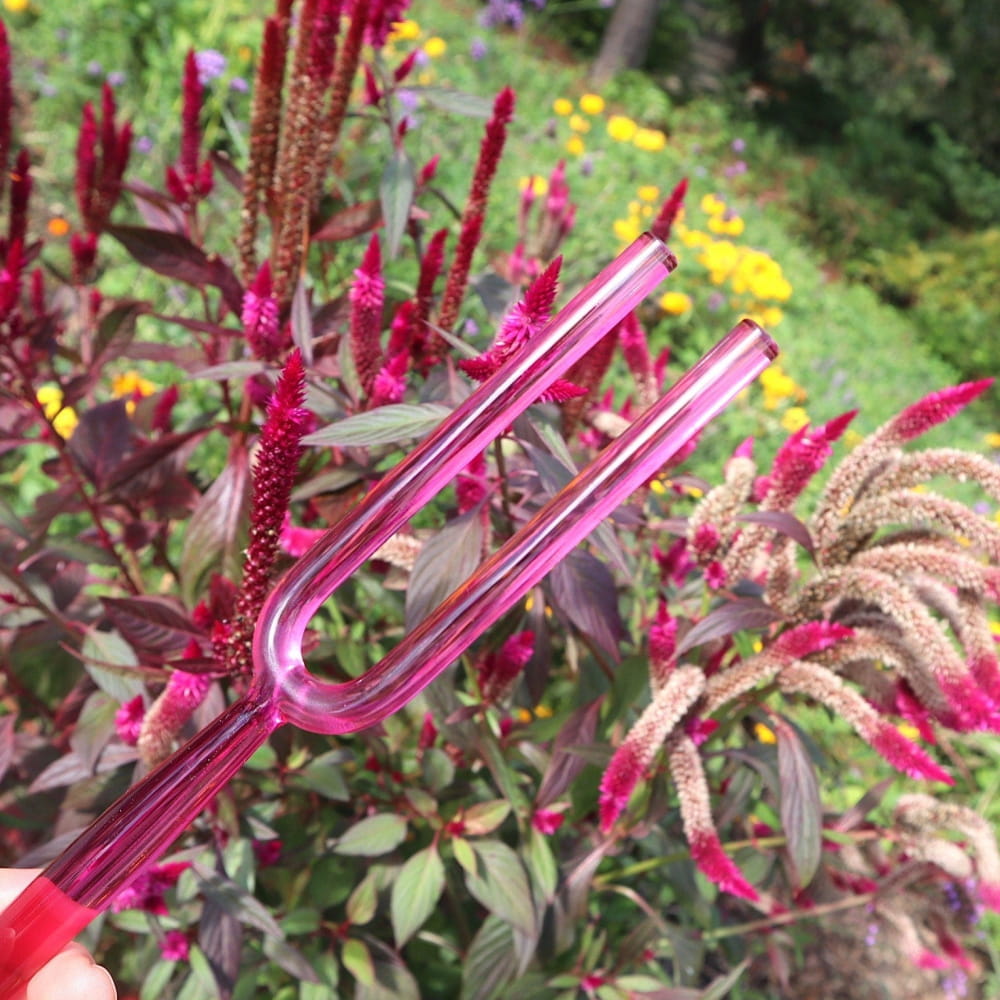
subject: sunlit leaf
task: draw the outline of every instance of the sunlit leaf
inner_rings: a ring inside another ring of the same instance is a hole
[[[363,856],[377,856],[388,853],[396,848],[405,838],[407,830],[407,822],[403,816],[393,813],[373,815],[362,819],[347,830],[337,843],[335,850],[341,854]]]
[[[436,848],[433,844],[408,858],[393,884],[390,907],[392,926],[397,947],[401,947],[425,922],[436,906],[444,887],[445,879],[444,867]]]
[[[814,764],[796,731],[784,719],[774,718],[773,725],[777,738],[779,778],[781,791],[780,808],[782,825],[787,841],[790,858],[794,869],[797,886],[801,889],[811,882],[819,865],[822,848],[822,806]]]
[[[369,447],[410,441],[421,438],[438,426],[451,411],[450,407],[438,403],[408,404],[402,403],[384,406],[340,420],[305,436],[302,441],[308,445]]]

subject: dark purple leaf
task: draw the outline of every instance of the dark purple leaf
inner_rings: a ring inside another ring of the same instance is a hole
[[[312,241],[341,241],[355,238],[374,230],[381,221],[381,204],[377,201],[372,200],[349,206],[334,213],[312,236]]]
[[[713,610],[689,630],[678,644],[677,655],[679,656],[696,647],[712,640],[726,637],[743,630],[760,630],[780,619],[780,615],[772,608],[762,601],[754,599],[741,599],[728,602]]]
[[[144,303],[132,301],[120,301],[99,319],[93,348],[95,357],[91,364],[95,370],[99,370],[105,361],[123,355],[133,340],[136,330],[136,322],[139,316],[149,312],[149,306]]]
[[[217,984],[220,1000],[227,1000],[231,995],[240,970],[242,947],[242,927],[238,918],[209,897],[205,900],[199,924],[199,943],[208,960]]]
[[[544,808],[562,797],[586,763],[583,757],[570,751],[569,747],[589,744],[594,741],[600,709],[600,699],[576,710],[560,729],[553,744],[551,756],[536,797],[536,808]]]
[[[184,601],[189,606],[194,606],[201,594],[210,572],[218,571],[232,580],[241,579],[243,550],[248,518],[250,487],[249,459],[245,449],[235,448],[230,453],[228,461],[218,478],[204,495],[189,521],[185,535],[180,564],[181,588]]]
[[[52,763],[39,774],[28,788],[28,793],[32,794],[54,788],[70,785],[90,777],[93,771],[81,757],[74,752],[70,752]]]
[[[130,452],[133,441],[133,429],[127,413],[125,400],[117,399],[94,407],[84,412],[68,444],[69,449],[88,477],[98,488],[103,489],[112,473],[119,465],[123,457]]]
[[[14,760],[15,753],[14,729],[17,716],[12,714],[0,716],[0,781],[2,781]]]
[[[471,575],[482,559],[483,531],[478,510],[474,510],[447,523],[443,529],[425,543],[415,562],[406,596],[406,627],[409,632],[423,620],[438,604]]]
[[[843,832],[848,831],[856,827],[866,820],[870,812],[880,806],[886,794],[895,782],[895,778],[886,778],[865,793],[859,801],[840,815],[832,825],[832,829]]]
[[[138,212],[151,229],[180,234],[184,232],[185,224],[183,212],[172,198],[141,181],[133,180],[126,184],[126,189],[134,196]]]
[[[304,281],[299,280],[294,289],[290,306],[289,322],[293,344],[299,349],[303,363],[307,368],[311,366],[313,362],[314,335],[309,294]]]
[[[161,477],[165,475],[176,475],[178,471],[173,461],[179,450],[185,458],[201,438],[209,432],[205,428],[186,432],[164,434],[151,441],[144,443],[121,461],[108,475],[105,489],[121,492],[126,485],[135,485],[134,480],[141,476],[144,490],[123,493],[132,499],[140,495],[157,484],[156,467],[160,467]]]
[[[772,723],[777,739],[780,790],[780,810],[783,829],[787,840],[789,855],[797,887],[804,888],[813,879],[820,862],[822,847],[822,807],[814,764],[794,728],[783,719],[775,717]]]
[[[761,511],[737,515],[736,520],[759,524],[769,527],[776,532],[787,536],[804,548],[812,556],[816,555],[814,541],[808,528],[802,521],[790,513],[782,511]]]
[[[237,314],[241,312],[243,291],[238,279],[227,264],[216,255],[208,255],[184,236],[177,233],[135,226],[109,226],[107,232],[118,240],[138,263],[164,276],[200,288],[206,286],[218,287],[230,309]]]
[[[116,629],[135,649],[163,655],[183,649],[192,639],[204,637],[202,630],[196,627],[175,601],[165,597],[140,596],[122,598],[102,597],[107,618]]]
[[[615,660],[619,659],[619,645],[626,633],[619,611],[618,598],[613,577],[606,565],[584,549],[576,549],[554,568],[547,578],[556,604],[575,626]]]
[[[115,717],[119,704],[101,691],[95,691],[88,697],[73,730],[70,740],[71,748],[88,770],[92,772],[103,751],[115,732]]]
[[[212,150],[209,154],[213,164],[226,181],[231,185],[236,192],[242,194],[243,190],[243,174],[227,153],[217,150]]]

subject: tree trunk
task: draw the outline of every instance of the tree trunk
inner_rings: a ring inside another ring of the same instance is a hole
[[[600,51],[590,70],[590,83],[599,88],[621,70],[641,67],[648,51],[653,32],[659,0],[618,0],[603,36]]]

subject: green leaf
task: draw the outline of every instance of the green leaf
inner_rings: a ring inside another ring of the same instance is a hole
[[[455,766],[453,761],[442,748],[432,747],[425,751],[421,765],[424,779],[424,783],[431,792],[436,794],[441,792],[452,784],[455,774]]]
[[[505,844],[496,840],[486,840],[473,843],[473,849],[477,857],[477,873],[466,875],[466,884],[470,894],[492,913],[527,934],[531,934],[535,931],[536,915],[529,884],[523,865],[515,852]]]
[[[91,629],[86,632],[81,648],[81,655],[87,671],[98,687],[117,702],[125,702],[140,694],[144,687],[142,679],[137,673],[138,661],[135,652],[117,631],[102,631]]]
[[[503,799],[498,799],[485,802],[476,803],[462,813],[462,819],[466,835],[479,836],[492,832],[500,826],[509,814],[511,810],[510,803]]]
[[[346,906],[347,917],[351,924],[357,926],[363,926],[372,920],[375,914],[377,906],[377,891],[375,879],[369,873],[355,888],[348,899]]]
[[[381,181],[379,193],[384,223],[384,230],[386,242],[386,256],[391,259],[397,256],[409,219],[415,188],[415,177],[412,163],[400,144],[394,149],[393,156],[386,165]]]
[[[722,1000],[727,996],[746,970],[749,964],[749,959],[745,959],[737,966],[727,974],[714,980],[700,996],[700,1000]]]
[[[365,986],[373,986],[375,978],[374,965],[370,951],[364,941],[354,938],[349,938],[343,945],[341,957],[343,964],[359,983]]]
[[[201,499],[188,522],[180,562],[181,592],[186,605],[192,608],[202,595],[205,583],[212,572],[218,571],[232,579],[240,579],[248,520],[250,479],[249,461],[245,448],[231,450],[226,466]]]
[[[780,807],[782,826],[787,839],[789,853],[798,887],[805,887],[812,880],[820,863],[822,847],[822,806],[816,773],[812,760],[792,726],[780,718],[774,720],[774,727],[778,740],[778,763],[781,794]]]
[[[548,905],[554,897],[558,882],[558,866],[550,845],[547,836],[532,828],[528,845],[526,859],[533,883],[541,896],[541,902]]]
[[[353,1000],[420,1000],[421,995],[418,984],[401,959],[387,948],[381,947],[374,940],[371,944],[375,969],[371,984],[358,983]]]
[[[461,1000],[492,1000],[505,985],[516,977],[519,971],[519,959],[515,945],[513,928],[495,915],[490,915],[485,920],[473,940],[463,962]]]
[[[350,793],[340,766],[342,755],[341,751],[333,750],[316,757],[304,768],[294,774],[292,781],[297,787],[305,787],[333,801],[346,802],[350,800]]]
[[[477,870],[477,862],[476,857],[470,842],[462,837],[457,836],[452,839],[452,845],[455,858],[461,867],[469,874],[475,875]]]
[[[489,118],[492,111],[492,101],[489,99],[444,87],[423,87],[417,92],[430,104],[441,110],[462,116],[485,119]]]
[[[432,844],[411,857],[403,866],[393,886],[391,898],[391,918],[397,947],[401,947],[423,924],[433,911],[443,890],[445,882],[444,868],[436,847]]]
[[[408,404],[401,403],[384,406],[337,421],[304,437],[302,442],[307,445],[365,447],[398,443],[423,437],[438,426],[451,412],[451,408],[439,403]]]
[[[149,970],[143,981],[139,995],[139,1000],[159,1000],[164,995],[167,984],[175,971],[176,963],[172,961],[157,960]]]
[[[339,840],[335,849],[337,853],[351,855],[372,857],[392,852],[406,837],[407,825],[405,818],[397,814],[377,814],[363,819],[347,830]]]

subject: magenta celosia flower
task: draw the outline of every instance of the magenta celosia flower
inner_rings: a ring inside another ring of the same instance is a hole
[[[480,690],[485,701],[495,701],[506,694],[531,658],[534,648],[534,631],[524,630],[509,637],[497,651],[491,652],[483,659],[478,669]]]
[[[410,356],[408,352],[401,352],[391,356],[376,375],[373,383],[371,397],[371,406],[376,407],[400,402],[403,398],[407,386],[406,379],[410,363]]]
[[[169,961],[187,961],[190,951],[190,942],[185,932],[178,930],[170,930],[165,933],[159,944],[162,959]]]
[[[805,658],[811,654],[823,651],[854,634],[852,629],[837,623],[820,620],[806,622],[785,631],[769,646],[769,653],[791,660]]]
[[[437,738],[438,732],[432,713],[426,711],[421,727],[417,743],[418,749],[425,750],[433,746]]]
[[[354,273],[355,279],[348,296],[351,304],[350,339],[353,360],[365,395],[370,395],[377,375],[383,364],[381,343],[382,313],[384,294],[380,246],[377,235],[373,234],[363,258],[361,265]]]
[[[369,11],[364,39],[365,43],[377,49],[385,45],[394,23],[402,21],[410,4],[410,0],[376,0],[371,6]]]
[[[282,850],[282,840],[275,838],[265,840],[252,840],[252,848],[257,859],[259,867],[269,867],[277,864],[280,859]]]
[[[664,683],[674,667],[677,627],[677,619],[671,615],[666,601],[661,599],[657,609],[656,617],[649,629],[650,672],[655,686]]]
[[[140,694],[122,704],[115,714],[115,729],[120,739],[128,745],[135,746],[138,740],[145,711],[144,697]]]
[[[688,836],[692,858],[704,875],[726,892],[746,899],[752,902],[759,899],[759,895],[752,885],[748,882],[733,860],[726,854],[718,837],[713,830],[703,830]]]
[[[280,355],[283,347],[279,320],[279,303],[273,293],[270,262],[266,261],[259,270],[253,281],[245,290],[242,306],[241,319],[248,344],[255,357],[271,362],[276,361]]]
[[[175,199],[183,204],[189,204],[208,195],[214,186],[213,168],[211,160],[207,158],[199,163],[202,136],[200,122],[203,100],[203,89],[196,54],[192,49],[186,55],[182,87],[183,91],[180,154],[177,165],[168,167],[166,173],[166,186]]]
[[[689,554],[686,538],[677,538],[665,552],[655,545],[651,549],[651,554],[659,568],[662,582],[678,585],[682,584],[696,567]]]
[[[88,232],[98,234],[104,229],[112,211],[121,194],[123,177],[131,152],[132,128],[128,121],[118,129],[113,121],[116,109],[112,88],[106,83],[102,89],[101,122],[97,121],[93,106],[90,102],[84,105],[76,153],[76,168],[75,191],[78,206],[83,223]]]
[[[814,428],[807,424],[791,435],[780,448],[772,465],[762,503],[765,509],[787,509],[794,499],[798,497],[811,479],[823,466],[832,453],[831,444],[839,439],[857,414],[857,410],[852,410],[832,419],[823,425]]]
[[[948,785],[954,785],[954,779],[942,768],[938,765],[916,744],[903,735],[898,729],[887,720],[880,720],[865,735],[873,748],[889,763],[898,770],[912,777],[943,782]]]
[[[707,586],[712,590],[718,590],[725,586],[728,578],[728,575],[724,566],[719,560],[712,560],[705,568],[705,581]]]
[[[488,493],[487,468],[484,454],[480,452],[471,460],[466,469],[459,473],[456,479],[456,496],[459,514],[465,513],[480,505]]]
[[[937,425],[950,419],[981,394],[994,384],[993,377],[961,384],[933,392],[906,408],[884,425],[883,431],[894,441],[907,441],[924,433]]]
[[[143,871],[116,895],[110,905],[114,913],[127,909],[139,909],[155,915],[164,916],[168,914],[165,898],[165,893],[175,885],[180,876],[190,865],[187,861],[158,865]]]
[[[279,537],[279,545],[284,552],[296,558],[304,554],[321,535],[325,534],[325,530],[296,526],[291,523],[290,515],[286,515]]]
[[[984,906],[995,912],[1000,912],[1000,883],[996,883],[983,880],[978,882],[977,887],[977,893],[980,900]]]
[[[688,183],[686,178],[682,178],[665,201],[657,217],[651,227],[651,233],[666,243],[669,239],[672,228],[682,207],[687,190]]]
[[[532,827],[540,833],[547,835],[554,834],[563,824],[565,817],[563,813],[555,810],[542,808],[534,812],[531,818]]]

